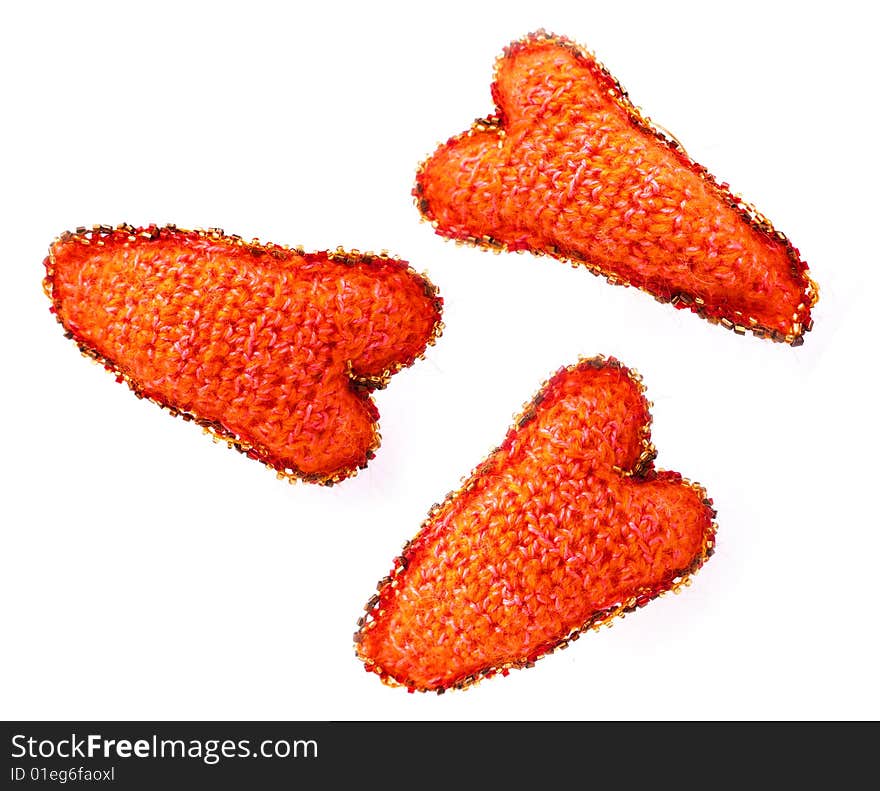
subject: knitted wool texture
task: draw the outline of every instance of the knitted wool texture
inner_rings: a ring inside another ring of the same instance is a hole
[[[585,266],[614,283],[637,286],[661,300],[692,311],[729,328],[799,345],[811,324],[811,308],[818,294],[795,247],[752,207],[730,193],[632,105],[623,89],[591,54],[564,39],[539,32],[509,46],[497,63],[492,91],[498,112],[445,143],[419,169],[414,195],[420,211],[442,235],[484,247],[544,253]]]
[[[481,678],[512,667],[530,666],[538,657],[576,638],[580,632],[642,605],[668,589],[679,589],[713,552],[715,512],[703,489],[673,472],[654,471],[649,410],[638,376],[613,359],[596,358],[559,371],[528,405],[499,448],[470,475],[463,487],[434,508],[367,606],[355,639],[358,656],[386,682],[424,691],[466,686]]]
[[[401,261],[382,255],[336,252],[310,253],[269,244],[249,243],[218,231],[185,231],[170,227],[104,227],[64,234],[51,246],[44,285],[58,319],[84,353],[101,361],[138,394],[199,423],[232,446],[276,469],[279,475],[332,484],[364,466],[378,444],[377,411],[367,391],[385,384],[392,373],[419,358],[440,331],[441,300],[430,283]]]

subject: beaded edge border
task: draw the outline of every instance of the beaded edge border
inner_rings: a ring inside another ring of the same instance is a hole
[[[464,492],[470,490],[485,471],[490,458],[502,446],[496,446],[462,481],[460,488],[448,493],[442,502],[433,504],[414,537],[404,544],[400,555],[394,559],[392,571],[377,583],[377,591],[364,606],[365,614],[358,619],[354,636],[355,656],[364,663],[365,671],[375,673],[388,687],[406,687],[408,692],[435,692],[440,696],[450,689],[459,690],[468,688],[498,674],[506,677],[511,670],[533,667],[538,660],[559,650],[564,650],[589,630],[599,631],[602,626],[611,627],[614,620],[643,607],[651,601],[670,591],[677,594],[691,585],[693,576],[714,553],[717,524],[714,520],[717,515],[713,502],[702,485],[681,476],[680,483],[696,492],[704,506],[710,509],[712,522],[704,535],[700,550],[687,567],[671,572],[658,586],[642,588],[639,593],[596,613],[580,626],[573,629],[556,642],[539,648],[537,652],[523,659],[485,668],[449,685],[436,688],[426,688],[408,680],[395,679],[360,652],[361,635],[374,621],[374,613],[378,615],[384,612],[380,607],[386,588],[396,588],[398,576],[408,567],[410,556],[420,549],[424,533],[438,513]],[[624,372],[636,385],[647,406],[647,419],[640,429],[642,452],[630,470],[613,467],[623,477],[643,478],[650,471],[657,452],[651,440],[652,413],[653,403],[645,397],[646,390],[641,375],[615,358],[599,355],[589,358],[579,357],[578,362],[561,368],[543,382],[535,395],[525,403],[505,435],[522,428],[535,418],[535,409],[543,400],[545,391],[556,376],[586,365],[599,369],[610,367]]]
[[[172,224],[137,227],[122,223],[117,226],[95,225],[91,229],[81,226],[73,232],[65,231],[53,240],[49,254],[43,261],[46,272],[42,282],[44,292],[51,302],[50,311],[65,331],[65,337],[74,341],[82,354],[115,375],[117,382],[126,384],[136,397],[150,401],[171,415],[196,424],[216,442],[225,442],[228,448],[233,449],[275,471],[277,478],[293,484],[299,480],[330,486],[354,476],[372,460],[381,442],[378,420],[378,411],[370,395],[373,390],[384,388],[394,374],[424,358],[427,349],[435,344],[445,327],[442,321],[443,300],[437,288],[425,274],[418,273],[405,261],[383,251],[378,254],[339,247],[332,251],[305,252],[304,248],[261,242],[255,238],[248,242],[238,235],[225,234],[222,228],[184,229]],[[374,261],[397,263],[423,286],[425,295],[433,301],[438,317],[422,352],[384,370],[379,376],[357,377],[351,372],[351,363],[347,363],[350,385],[359,397],[365,400],[373,418],[373,436],[362,464],[329,474],[305,473],[278,461],[268,449],[244,439],[218,422],[202,418],[193,412],[176,407],[144,389],[121,365],[105,356],[65,325],[60,316],[61,303],[54,291],[54,247],[61,242],[78,241],[84,244],[102,245],[108,236],[125,236],[129,242],[139,237],[154,240],[160,238],[163,232],[188,235],[270,255],[278,261],[297,256],[307,258],[325,255],[327,259],[352,265],[364,264],[368,266]]]
[[[819,288],[809,275],[809,268],[786,235],[775,229],[770,221],[752,204],[732,192],[727,182],[720,182],[703,166],[689,156],[680,142],[668,131],[650,120],[640,107],[633,104],[626,90],[590,50],[566,38],[541,29],[513,42],[496,58],[491,89],[497,112],[487,117],[477,119],[469,129],[437,145],[432,153],[419,163],[412,195],[423,222],[430,223],[436,233],[457,243],[495,252],[528,252],[540,256],[547,255],[575,267],[584,267],[593,274],[605,278],[610,285],[632,286],[650,295],[660,303],[669,303],[678,308],[687,308],[709,322],[720,325],[742,336],[748,331],[757,337],[785,343],[795,347],[804,344],[804,333],[811,331],[814,324],[809,312],[819,301]],[[557,247],[542,249],[527,247],[513,248],[491,236],[480,237],[448,234],[439,228],[439,223],[432,215],[428,201],[423,197],[422,180],[426,164],[438,149],[452,145],[476,132],[496,131],[500,143],[506,135],[504,114],[497,102],[496,84],[502,61],[534,42],[549,42],[565,48],[609,86],[607,95],[626,113],[635,127],[650,134],[676,154],[684,164],[701,178],[718,198],[736,211],[754,229],[769,236],[782,244],[792,265],[792,273],[798,278],[804,278],[804,294],[810,304],[800,303],[793,317],[793,332],[786,334],[764,326],[752,317],[745,317],[740,310],[731,312],[736,322],[727,315],[713,315],[708,312],[703,299],[686,293],[678,294],[668,299],[643,286],[637,286],[571,251],[563,251]]]

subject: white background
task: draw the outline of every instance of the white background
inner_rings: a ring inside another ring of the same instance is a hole
[[[227,719],[869,719],[878,718],[878,415],[875,320],[878,299],[878,187],[875,24],[862,3],[542,3],[147,3],[9,3],[0,20],[2,208],[2,492],[0,718]],[[616,356],[642,373],[652,402],[659,464],[705,484],[718,509],[718,552],[682,594],[663,599],[525,670],[438,698],[385,687],[355,659],[351,638],[363,604],[431,507],[501,440],[515,412],[558,367],[598,353]],[[132,394],[63,338],[41,290],[42,260],[53,237],[74,226],[123,222],[205,227],[308,248],[389,249],[429,275],[446,300],[446,332],[425,358],[376,395],[384,444],[367,470],[335,488],[293,485]],[[489,90],[494,60],[505,44],[541,26],[592,48],[650,117],[673,132],[693,157],[759,207],[799,247],[822,291],[813,331],[798,349],[732,333],[550,259],[458,248],[421,223],[410,196],[416,166],[437,144],[493,110]]]

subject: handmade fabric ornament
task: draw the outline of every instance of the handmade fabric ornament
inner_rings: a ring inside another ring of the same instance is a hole
[[[566,39],[538,32],[510,45],[497,62],[492,92],[497,112],[441,146],[419,169],[414,194],[418,208],[439,234],[482,247],[545,254],[583,266],[617,284],[637,286],[660,301],[691,310],[726,327],[798,345],[812,325],[811,312],[818,293],[796,248],[759,213],[687,156],[681,146],[636,109],[621,86],[590,53]]]
[[[713,552],[716,515],[704,490],[675,473],[654,470],[649,409],[638,375],[613,359],[594,358],[557,372],[524,410],[498,449],[473,471],[460,490],[433,507],[417,536],[407,546],[366,607],[355,638],[357,655],[385,682],[423,691],[462,687],[513,667],[530,666],[539,657],[578,638],[579,633],[643,605],[661,593],[682,586]]]
[[[221,230],[187,231],[173,227],[102,227],[63,234],[50,248],[44,285],[58,319],[83,352],[103,363],[135,392],[198,424],[243,452],[277,470],[280,476],[330,484],[352,475],[370,459],[379,443],[376,409],[368,392],[385,385],[392,374],[419,358],[439,333],[442,301],[428,280],[388,255],[342,251],[313,253],[224,235]]]

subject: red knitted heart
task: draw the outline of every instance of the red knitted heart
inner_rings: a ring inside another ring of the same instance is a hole
[[[511,45],[498,61],[492,91],[498,113],[444,144],[420,167],[414,192],[420,210],[441,235],[487,247],[543,253],[584,265],[613,283],[630,284],[742,333],[747,330],[798,346],[811,325],[811,308],[818,294],[795,247],[763,217],[686,155],[680,146],[642,116],[613,77],[589,53],[565,39],[538,33]]]
[[[392,374],[420,356],[440,331],[441,300],[428,280],[409,269],[406,263],[383,255],[338,252],[311,253],[224,236],[220,231],[183,231],[173,227],[137,229],[125,226],[64,234],[51,248],[44,284],[58,319],[86,354],[106,364],[137,393],[195,421],[244,452],[278,470],[280,475],[333,484],[364,466],[378,444],[377,411],[367,391],[385,384]]]
[[[673,472],[654,471],[648,408],[638,377],[612,359],[597,358],[557,372],[525,410],[498,449],[472,473],[461,489],[433,508],[417,536],[409,543],[369,604],[354,641],[366,667],[387,682],[403,684],[413,690],[437,690],[465,686],[496,671],[530,664],[538,657],[577,637],[581,631],[644,604],[667,589],[677,589],[713,553],[715,513],[703,489]]]

